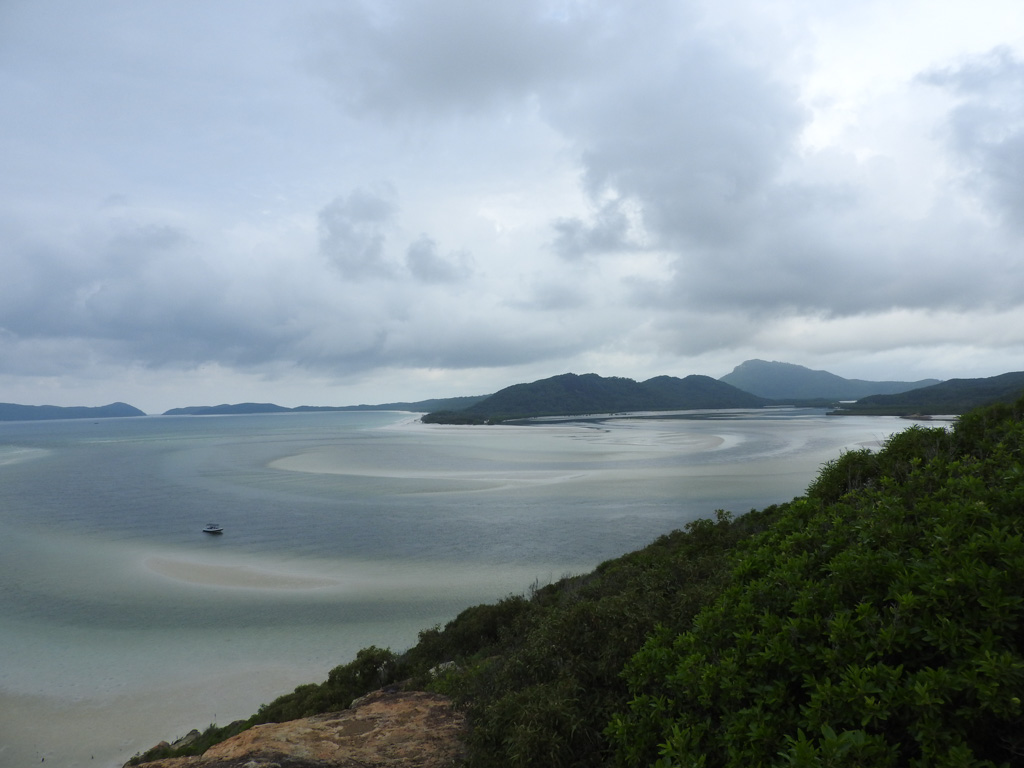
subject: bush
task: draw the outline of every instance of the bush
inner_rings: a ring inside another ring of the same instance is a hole
[[[736,521],[721,511],[714,520],[700,520],[661,538],[644,549],[605,563],[589,575],[565,579],[538,590],[489,654],[459,675],[445,677],[443,687],[467,713],[472,727],[468,737],[469,766],[591,766],[604,764],[612,758],[610,744],[603,732],[612,713],[624,709],[630,697],[620,671],[660,623],[677,630],[688,624],[694,614],[724,587],[727,551],[737,542],[762,526],[766,515],[755,512]]]
[[[262,705],[259,710],[248,722],[249,726],[262,723],[281,722],[305,717],[324,712],[336,711],[347,708],[354,699],[398,680],[400,667],[398,657],[389,650],[370,646],[359,651],[353,661],[332,669],[324,683],[299,685],[292,693],[281,696],[270,703]]]
[[[877,457],[850,453],[826,467],[805,498],[786,506],[768,530],[737,548],[729,587],[681,633],[658,632],[630,662],[626,671],[633,698],[628,711],[615,717],[609,729],[621,764],[670,766],[829,765],[1022,765],[1024,724],[1024,525],[1024,472],[1019,467],[1024,438],[1020,403],[971,417],[955,431],[913,429],[895,437]]]

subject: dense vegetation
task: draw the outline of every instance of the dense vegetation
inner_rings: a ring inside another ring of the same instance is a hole
[[[660,630],[630,663],[626,673],[634,696],[628,712],[617,716],[610,730],[624,764],[727,766],[750,765],[990,766],[1024,764],[1024,545],[1021,515],[1024,510],[1024,399],[1013,407],[997,406],[966,416],[952,432],[914,428],[896,435],[881,454],[849,453],[825,468],[805,496],[780,509],[765,532],[743,543],[734,554],[729,587],[700,613],[687,633]]]
[[[1011,403],[1015,401],[1024,385],[1024,372],[1013,372],[987,378],[965,379],[952,379],[935,385],[898,394],[867,396],[852,404],[844,405],[839,414],[906,415],[961,414],[973,409],[996,402]]]
[[[533,417],[612,413],[630,411],[660,411],[694,409],[762,407],[770,402],[707,376],[692,375],[681,379],[663,375],[640,383],[631,379],[588,374],[578,375],[569,373],[533,382],[510,386],[466,408],[432,412],[422,418],[427,423],[491,423]]]
[[[803,498],[736,518],[720,513],[580,576],[464,611],[446,626],[422,631],[418,645],[402,654],[370,647],[319,685],[301,686],[233,728],[339,708],[360,694],[387,684],[427,687],[450,694],[471,718],[469,766],[942,766],[1024,766],[1024,399],[967,414],[951,431],[913,427],[893,437],[882,452],[850,451],[824,467]],[[220,737],[212,727],[203,744]]]

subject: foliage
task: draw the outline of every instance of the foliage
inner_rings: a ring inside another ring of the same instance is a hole
[[[330,672],[326,681],[320,685],[308,684],[297,687],[292,693],[280,697],[269,704],[264,704],[250,720],[249,725],[271,722],[279,722],[306,717],[319,713],[343,709],[349,706],[353,700],[369,692],[395,682],[398,678],[400,667],[398,657],[388,649],[371,646],[359,651],[352,662],[334,668]]]
[[[676,628],[686,626],[697,610],[722,588],[728,549],[762,524],[765,514],[755,512],[736,521],[721,511],[715,521],[702,520],[662,537],[646,548],[603,564],[587,576],[569,578],[535,591],[527,606],[500,637],[502,642],[474,661],[464,673],[445,678],[443,688],[466,710],[471,722],[469,766],[583,766],[604,764],[611,754],[603,730],[611,715],[625,706],[629,694],[621,677],[622,667],[660,622]]]
[[[418,638],[418,643],[405,654],[403,661],[408,671],[422,673],[437,665],[496,652],[504,635],[531,606],[525,597],[511,595],[495,604],[482,604],[465,609],[443,629],[439,627],[421,631]]]
[[[431,423],[461,425],[476,425],[488,423],[487,417],[473,415],[459,411],[445,410],[441,410],[428,413],[421,417],[422,423]]]
[[[1024,501],[1022,398],[1014,407],[1001,405],[967,416],[954,431],[913,429],[894,437],[878,456],[853,451],[826,466],[806,496],[782,508],[767,530],[736,547],[728,588],[698,614],[688,632],[661,631],[628,663],[626,675],[633,697],[628,711],[615,716],[609,729],[621,764],[669,766],[827,765],[970,766],[1024,765],[1024,541],[1021,517]]]

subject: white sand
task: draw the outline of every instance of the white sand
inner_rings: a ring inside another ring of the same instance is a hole
[[[144,564],[151,571],[174,580],[190,584],[219,587],[279,590],[305,590],[339,586],[341,582],[337,579],[289,574],[245,565],[224,565],[204,563],[187,560],[153,556],[145,559]]]
[[[545,486],[577,481],[610,481],[616,474],[637,477],[648,474],[637,467],[624,470],[612,469],[608,465],[614,462],[636,463],[653,457],[711,452],[735,445],[739,440],[733,435],[666,429],[663,421],[648,419],[621,420],[607,425],[554,424],[543,426],[493,426],[425,425],[414,420],[391,425],[388,429],[418,432],[416,440],[422,450],[442,452],[449,458],[447,469],[412,469],[399,453],[389,459],[378,455],[368,458],[346,447],[325,447],[278,458],[268,463],[268,468],[281,471],[407,481],[411,481],[408,490],[480,491],[506,490],[519,487]],[[494,456],[493,469],[458,469],[460,456],[472,462],[483,456]],[[558,462],[558,469],[537,469],[536,464],[543,461]],[[453,444],[449,432],[458,432],[459,440]],[[530,462],[531,468],[521,466],[520,462]]]

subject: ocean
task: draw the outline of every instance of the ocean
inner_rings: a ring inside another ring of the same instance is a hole
[[[910,422],[878,417],[830,417],[815,409],[766,409],[541,422],[526,426],[454,427],[420,424],[417,415],[397,412],[331,412],[0,423],[0,764],[109,767],[160,741],[243,717],[301,683],[318,682],[368,644],[402,650],[416,642],[418,631],[447,622],[464,608],[582,572],[721,508],[738,514],[800,495],[825,461],[848,449],[876,446]],[[202,533],[209,521],[224,526],[223,536]]]

